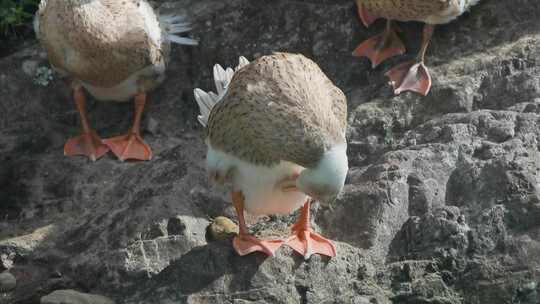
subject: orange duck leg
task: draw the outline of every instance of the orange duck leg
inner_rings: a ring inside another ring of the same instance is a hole
[[[378,19],[380,18],[376,16],[375,16],[368,12],[366,8],[361,4],[357,2],[357,11],[358,15],[362,22],[365,27],[367,28]]]
[[[418,93],[425,96],[429,93],[432,81],[428,70],[424,63],[425,54],[434,30],[434,25],[425,24],[423,34],[422,45],[416,60],[409,61],[401,64],[393,68],[385,74],[390,80],[391,85],[393,86],[394,92],[397,95],[405,91],[410,91]]]
[[[240,192],[232,192],[232,201],[237,213],[239,224],[239,235],[233,239],[233,246],[238,255],[243,256],[255,252],[262,252],[269,256],[274,256],[276,250],[283,244],[283,240],[261,240],[250,234],[248,231],[244,216],[244,195]]]
[[[118,158],[122,161],[130,159],[139,160],[150,160],[153,156],[151,148],[145,143],[140,134],[140,126],[142,114],[143,113],[146,101],[146,94],[140,93],[135,98],[135,117],[133,125],[129,133],[128,134],[104,140],[104,142]]]
[[[110,150],[105,144],[103,144],[101,139],[97,134],[90,126],[87,116],[86,109],[86,99],[82,87],[79,86],[74,89],[74,98],[80,117],[83,129],[83,133],[79,136],[69,139],[64,146],[64,155],[68,156],[83,155],[89,157],[92,161],[96,161]]]
[[[310,228],[310,200],[309,198],[303,207],[300,219],[292,228],[294,235],[289,238],[284,244],[287,245],[303,256],[306,260],[313,254],[319,254],[331,257],[336,257],[336,249],[333,242],[316,233]]]
[[[406,51],[404,46],[397,34],[392,24],[392,20],[387,20],[386,28],[384,32],[367,40],[362,43],[353,51],[353,55],[359,57],[367,57],[372,62],[372,68],[374,68],[387,59],[391,57],[403,54]]]

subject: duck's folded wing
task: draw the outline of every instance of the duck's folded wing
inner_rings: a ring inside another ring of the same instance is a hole
[[[419,21],[429,16],[439,14],[448,9],[452,0],[358,0],[368,11],[374,15],[402,21]]]
[[[336,143],[345,141],[344,135],[346,122],[346,100],[342,92],[333,85],[315,63],[301,55],[276,54],[257,60],[236,73],[222,102],[218,103],[211,112],[207,131],[209,141],[213,148],[218,149],[255,164],[270,165],[282,161],[289,161],[305,167],[315,166],[326,150]],[[336,102],[339,106],[335,107]]]
[[[403,0],[403,2],[408,2],[405,5],[406,9],[420,13],[422,16],[426,16],[440,13],[445,11],[449,9],[451,4],[452,0]]]

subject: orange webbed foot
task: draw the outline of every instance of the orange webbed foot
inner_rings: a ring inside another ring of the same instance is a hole
[[[388,29],[383,33],[373,37],[363,42],[354,50],[353,55],[359,57],[366,57],[372,62],[372,68],[374,68],[387,59],[399,55],[404,54],[406,50],[405,47],[395,31],[392,29]]]
[[[261,240],[251,235],[247,234],[240,234],[233,239],[233,246],[238,255],[243,256],[255,252],[262,252],[269,256],[274,256],[277,249],[283,244],[283,240]]]
[[[93,161],[95,161],[107,153],[109,149],[102,141],[95,131],[91,130],[88,132],[86,132],[79,136],[70,139],[65,143],[64,148],[64,155],[68,156],[83,155],[89,157]]]
[[[424,96],[428,94],[430,90],[432,81],[428,70],[425,66],[423,62],[411,61],[400,64],[393,68],[385,74],[390,80],[391,85],[393,86],[394,92],[397,95],[405,91],[409,91],[416,92]]]
[[[147,145],[139,134],[135,133],[132,133],[108,139],[106,139],[103,141],[120,160],[123,161],[130,159],[146,161],[147,160],[151,160],[153,155],[151,148]]]
[[[238,254],[238,255],[243,256],[255,252],[262,252],[269,256],[274,256],[275,251],[283,244],[283,240],[261,240],[252,235],[249,234],[246,224],[244,214],[244,195],[238,191],[234,191],[231,193],[233,204],[237,212],[239,223],[239,235],[233,239],[233,247]]]
[[[297,223],[292,228],[293,235],[286,240],[285,244],[300,254],[306,259],[309,259],[314,254],[324,255],[330,257],[336,257],[336,249],[333,242],[314,232],[310,227],[310,199],[304,205],[302,209],[301,215]]]
[[[314,232],[310,229],[302,230],[295,231],[295,235],[291,236],[284,244],[290,247],[304,257],[305,259],[309,259],[313,254],[317,254],[324,255],[330,257],[336,257],[336,250],[335,246],[333,242]]]

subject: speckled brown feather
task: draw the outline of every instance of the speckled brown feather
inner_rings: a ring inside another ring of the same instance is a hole
[[[347,107],[346,98],[342,91],[334,85],[314,62],[304,56],[284,53],[277,53],[270,56],[261,57],[238,71],[234,76],[229,86],[227,94],[212,110],[208,121],[207,137],[212,147],[257,165],[271,165],[283,160],[295,163],[307,168],[316,166],[325,151],[335,144],[344,143],[347,120]]]
[[[40,40],[47,50],[51,64],[56,67],[67,72],[76,78],[98,87],[113,87],[126,79],[134,73],[146,67],[161,61],[167,56],[168,49],[163,49],[164,45],[156,45],[148,35],[143,18],[138,8],[141,0],[104,0],[82,1],[48,0],[47,4],[39,14],[40,21],[39,36]],[[95,3],[100,3],[102,7],[97,7]]]
[[[357,4],[362,5],[372,14],[376,16],[388,19],[402,21],[424,21],[429,16],[435,15],[447,11],[451,5],[456,5],[459,0],[356,0]]]

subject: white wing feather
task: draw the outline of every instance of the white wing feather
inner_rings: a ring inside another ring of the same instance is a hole
[[[198,41],[191,38],[179,36],[178,34],[187,32],[191,30],[192,28],[190,23],[186,21],[187,18],[183,16],[171,15],[159,15],[159,22],[160,26],[165,33],[168,40],[175,43],[185,45],[197,45]]]
[[[212,109],[216,104],[222,100],[226,93],[229,85],[234,75],[234,73],[249,63],[249,62],[245,57],[241,56],[239,59],[239,64],[235,69],[229,68],[225,69],[219,64],[214,65],[213,71],[214,81],[216,88],[217,94],[211,91],[206,92],[198,88],[194,89],[194,96],[200,110],[200,115],[198,115],[198,121],[205,127],[207,126],[208,120]]]

